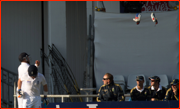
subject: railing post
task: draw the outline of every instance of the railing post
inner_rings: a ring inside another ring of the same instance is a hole
[[[7,85],[7,90],[8,91],[7,98],[7,106],[9,109],[9,85]],[[7,72],[8,76],[7,77],[7,84],[9,83],[9,72]]]
[[[14,95],[16,95],[16,82],[14,82]],[[14,108],[16,108],[16,97],[14,96],[13,95],[14,99]]]
[[[62,97],[62,104],[64,101],[64,97]]]

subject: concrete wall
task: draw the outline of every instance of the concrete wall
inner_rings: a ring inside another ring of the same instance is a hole
[[[1,3],[1,33],[1,67],[2,67],[15,73],[18,74],[18,67],[20,64],[18,57],[21,52],[26,52],[30,54],[31,60],[31,64],[34,64],[36,59],[40,60],[42,63],[40,54],[41,44],[41,39],[42,33],[41,35],[42,30],[41,25],[41,2],[36,2],[30,1],[32,2],[24,1],[13,1],[15,2],[9,1],[4,1],[2,2]],[[10,101],[14,100],[13,99],[13,87],[8,90],[7,91],[7,87],[3,87],[2,89],[6,93],[2,93],[7,100],[7,94],[11,95],[10,96]],[[42,70],[40,65],[39,70],[40,73]],[[9,93],[6,92],[10,91],[9,92]],[[2,76],[1,79],[3,78]]]

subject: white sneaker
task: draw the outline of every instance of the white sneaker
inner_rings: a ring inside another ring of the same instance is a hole
[[[151,13],[151,18],[153,22],[155,22],[156,25],[158,23],[157,18],[156,18],[154,13]]]
[[[137,22],[141,22],[140,21],[141,16],[138,12],[135,16],[135,18],[133,18],[133,21]]]

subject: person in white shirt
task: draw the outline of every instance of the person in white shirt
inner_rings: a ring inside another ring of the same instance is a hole
[[[28,69],[28,74],[26,74],[22,75],[18,81],[18,91],[19,95],[22,95],[23,99],[23,108],[41,108],[41,99],[40,94],[41,84],[43,85],[44,93],[44,102],[45,100],[46,104],[48,104],[47,97],[48,92],[47,83],[45,77],[42,75],[44,74],[38,73],[38,70],[36,66],[34,65],[30,65]],[[21,88],[23,82],[24,86],[23,95],[21,92]]]
[[[30,65],[29,66],[30,62],[29,55],[27,53],[23,52],[19,55],[18,59],[19,57],[19,60],[21,63],[18,68],[18,80],[23,74],[27,73],[28,75],[28,68]],[[19,97],[18,98],[18,93],[17,93],[18,107],[18,108],[22,108],[23,106],[22,107],[23,98]],[[35,62],[36,67],[37,67],[41,64],[40,63],[37,59]],[[23,83],[22,85],[22,91],[23,89]],[[18,92],[18,87],[17,90]]]

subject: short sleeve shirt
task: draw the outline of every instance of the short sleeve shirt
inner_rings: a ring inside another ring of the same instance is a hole
[[[25,74],[20,78],[23,84],[24,84],[24,88],[23,93],[24,91],[23,97],[27,97],[32,96],[30,97],[35,96],[40,96],[41,83],[43,86],[47,84],[45,77],[42,75],[44,74],[38,73],[36,78],[34,79],[33,79],[27,74]]]
[[[22,62],[21,63],[18,68],[18,79],[21,78],[22,75],[27,74],[28,74],[28,69],[30,65],[28,63]],[[24,87],[23,82],[21,88],[23,91]]]
[[[18,78],[20,78],[23,74],[28,73],[28,69],[30,65],[28,63],[22,62],[21,63],[18,68]]]

